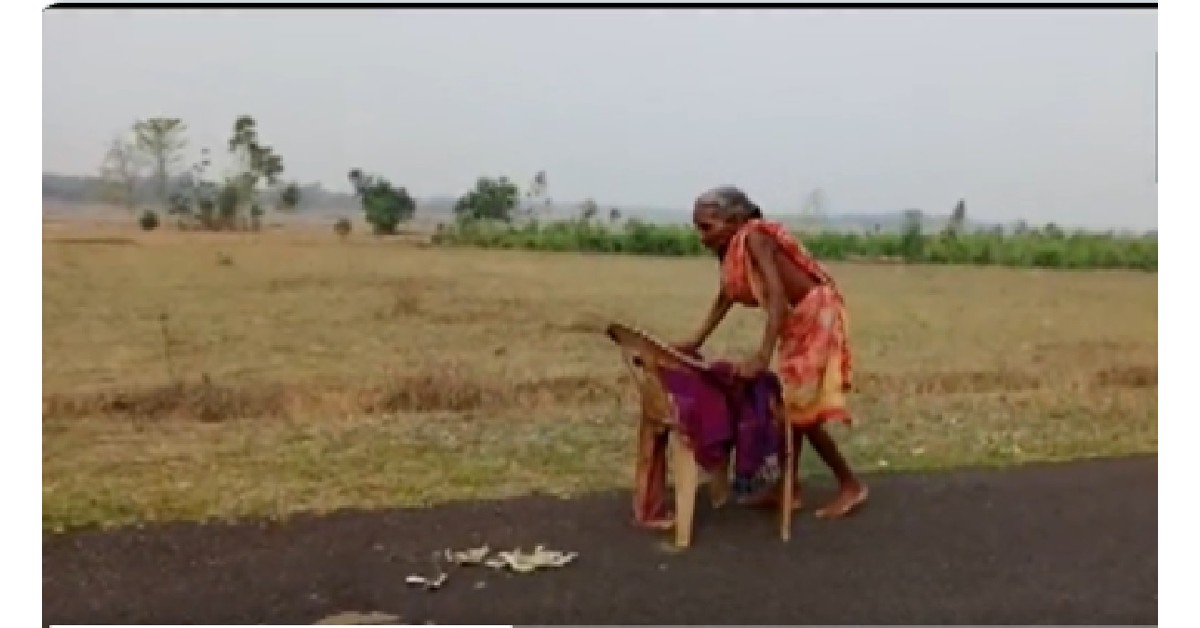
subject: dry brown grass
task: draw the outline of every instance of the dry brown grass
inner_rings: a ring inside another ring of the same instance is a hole
[[[563,493],[625,485],[629,481],[634,405],[618,356],[598,330],[611,319],[633,322],[668,338],[688,334],[703,315],[715,283],[713,261],[451,250],[353,236],[344,243],[323,230],[239,235],[73,231],[61,228],[45,232],[43,251],[43,522],[47,528],[138,520],[285,514],[292,511],[408,504],[539,491]],[[850,300],[860,393],[854,397],[858,425],[837,432],[859,467],[903,468],[1015,462],[1153,451],[1157,449],[1157,286],[1155,275],[850,264],[833,266]],[[735,310],[709,349],[734,355],[755,345],[761,331],[759,314]],[[161,318],[164,313],[170,342],[168,368]]]

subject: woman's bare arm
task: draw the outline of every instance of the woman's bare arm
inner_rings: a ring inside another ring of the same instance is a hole
[[[719,289],[715,299],[706,318],[702,324],[700,330],[684,345],[690,349],[699,349],[722,321],[732,307],[733,303],[725,294],[723,289]]]

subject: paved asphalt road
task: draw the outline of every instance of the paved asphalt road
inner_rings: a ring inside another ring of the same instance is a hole
[[[871,478],[872,502],[853,518],[836,522],[814,520],[811,505],[827,497],[828,487],[810,486],[790,544],[780,543],[768,512],[734,508],[699,512],[694,548],[676,555],[662,549],[664,536],[632,528],[627,494],[614,494],[571,500],[535,497],[495,502],[457,504],[426,510],[402,510],[300,518],[284,524],[181,524],[46,537],[43,542],[43,622],[51,623],[313,623],[338,611],[386,612],[406,623],[573,623],[1078,624],[1157,624],[1157,456],[1028,467],[1020,470],[886,475]],[[562,569],[523,575],[496,572],[482,567],[453,568],[443,589],[431,593],[405,586],[405,575],[429,569],[429,555],[442,547],[466,548],[484,542],[498,548],[538,545],[581,552],[577,563]]]

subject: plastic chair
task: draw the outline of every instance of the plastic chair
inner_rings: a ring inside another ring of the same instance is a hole
[[[643,331],[626,325],[615,323],[608,326],[605,334],[619,347],[639,394],[641,409],[638,442],[637,479],[648,474],[651,462],[646,455],[649,442],[664,435],[668,437],[669,462],[674,480],[675,514],[675,547],[684,548],[691,546],[696,497],[703,469],[695,461],[691,445],[680,426],[678,410],[660,375],[667,370],[687,370],[697,373],[709,370],[709,364],[680,352]],[[790,540],[794,486],[794,437],[780,403],[776,401],[771,407],[775,422],[783,432],[783,471],[779,499],[779,531],[782,541]],[[728,502],[729,490],[728,458],[723,466],[711,475],[709,486],[710,498],[714,507],[719,508]]]

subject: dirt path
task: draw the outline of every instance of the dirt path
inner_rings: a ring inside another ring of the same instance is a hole
[[[767,513],[735,509],[700,513],[694,549],[676,556],[660,549],[661,536],[630,528],[627,496],[609,495],[568,501],[544,498],[453,505],[430,510],[340,514],[284,524],[176,525],[46,538],[43,543],[43,620],[47,623],[312,623],[340,611],[387,612],[407,623],[590,623],[1071,624],[1157,624],[1157,456],[1129,459],[1030,467],[1021,470],[891,475],[872,478],[873,502],[855,518],[841,522],[814,521],[809,507],[799,519],[792,543],[782,545]],[[521,575],[501,574],[485,568],[453,568],[444,589],[430,593],[405,587],[404,576],[427,568],[431,551],[450,546],[464,548],[484,542],[504,549],[539,544],[581,552],[578,563],[558,571]],[[810,486],[808,503],[827,496],[826,487]]]

